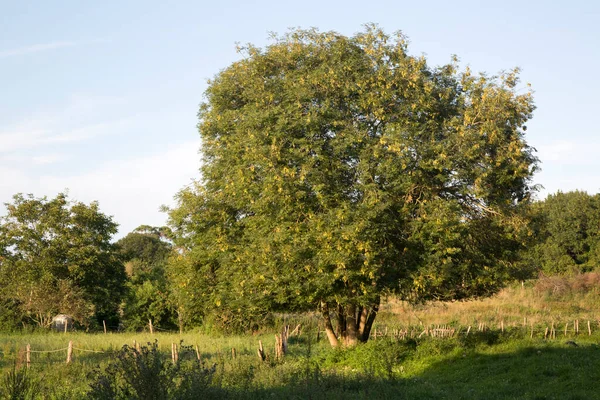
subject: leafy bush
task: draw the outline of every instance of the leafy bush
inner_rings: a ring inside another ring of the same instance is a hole
[[[210,383],[214,368],[208,369],[201,363],[196,360],[185,360],[172,364],[164,355],[159,352],[157,341],[136,349],[125,345],[103,371],[96,370],[93,374],[88,395],[89,399],[129,399],[152,400],[197,398],[203,395]]]
[[[0,294],[0,310],[3,310],[0,313],[0,331],[5,332],[9,332],[14,331],[21,328],[20,324],[23,320],[24,314],[20,308],[20,304],[17,300],[9,298],[3,298]]]
[[[385,378],[393,377],[394,367],[413,353],[416,348],[416,341],[377,340],[376,341],[370,341],[352,348],[341,348],[329,353],[322,364],[324,368],[336,366],[336,367],[343,366],[352,371],[365,373],[370,376]]]

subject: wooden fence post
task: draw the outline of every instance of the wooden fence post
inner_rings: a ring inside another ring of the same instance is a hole
[[[107,332],[106,322],[107,321],[103,320],[103,324],[104,334],[108,333]]]
[[[531,324],[531,332],[530,337],[532,340],[534,332],[534,327],[532,322]]]
[[[201,362],[201,357],[199,351],[198,345],[196,345],[195,348],[197,358],[198,362]]]
[[[67,351],[67,355],[66,364],[70,364],[72,360],[73,346],[73,342],[71,341],[70,340],[68,346]]]
[[[266,354],[265,356],[263,345],[261,340],[259,340],[259,342],[258,355],[262,362],[266,360]]]
[[[149,326],[150,334],[153,334],[154,333],[152,321],[153,320],[149,319]]]
[[[276,359],[281,359],[283,355],[282,352],[282,340],[279,334],[276,334],[275,337],[275,355]]]
[[[31,361],[30,356],[31,351],[30,344],[27,344],[26,349],[26,362],[27,370],[28,368],[29,370]]]
[[[68,320],[69,319],[65,320],[64,331],[65,335],[67,333],[68,327]]]
[[[289,325],[286,325],[283,330],[282,333],[281,337],[282,341],[282,349],[284,356],[287,352],[288,348],[289,326]]]
[[[232,359],[236,359],[236,350],[233,346],[231,350],[232,358]]]
[[[178,360],[178,356],[177,345],[176,343],[172,343],[172,360],[173,364],[177,364]]]
[[[588,331],[588,335],[591,336],[591,327],[589,319],[587,322]]]

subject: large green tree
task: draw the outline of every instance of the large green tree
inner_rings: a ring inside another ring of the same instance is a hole
[[[110,240],[117,230],[117,225],[111,218],[100,212],[97,202],[89,204],[69,201],[65,194],[59,194],[54,199],[40,198],[16,194],[12,203],[6,204],[7,214],[0,218],[0,297],[17,305],[28,319],[42,326],[48,326],[53,316],[60,312],[70,314],[85,325],[93,321],[94,316],[97,320],[116,320],[126,278],[122,262]]]
[[[559,191],[554,194],[550,194],[545,200],[535,203],[531,209],[532,221],[532,243],[524,253],[524,261],[530,270],[543,272],[549,274],[586,272],[595,269],[600,265],[600,194],[593,195],[580,191],[573,191],[565,193]]]
[[[226,324],[264,315],[265,311],[320,309],[331,344],[352,344],[367,339],[382,297],[393,292],[404,298],[459,299],[493,293],[510,274],[512,252],[519,247],[519,219],[514,217],[516,209],[529,200],[531,177],[537,161],[524,139],[525,124],[534,109],[531,93],[518,87],[517,69],[492,77],[458,70],[457,62],[435,68],[428,66],[424,57],[409,56],[403,35],[390,36],[372,25],[352,37],[314,30],[292,30],[263,49],[250,45],[240,50],[244,56],[211,79],[199,112],[203,159],[202,180],[179,193],[179,206],[169,213],[180,251],[179,263],[186,272],[178,285],[188,292],[188,306],[216,314]]]

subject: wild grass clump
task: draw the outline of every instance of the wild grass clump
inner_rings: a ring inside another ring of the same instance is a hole
[[[16,363],[14,363],[12,369],[5,373],[1,380],[0,391],[0,397],[9,400],[20,400],[33,399],[38,392],[40,385],[38,380],[34,375],[30,374],[28,369],[22,367],[18,367]]]

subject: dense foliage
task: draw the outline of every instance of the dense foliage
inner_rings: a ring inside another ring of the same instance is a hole
[[[581,191],[574,191],[565,193],[559,192],[548,196],[544,201],[536,202],[530,211],[531,217],[532,243],[524,253],[524,262],[529,270],[542,272],[548,274],[586,272],[597,268],[600,264],[600,195],[591,195]]]
[[[195,352],[193,359],[179,360],[174,364],[159,351],[157,341],[136,349],[125,345],[113,358],[107,367],[103,371],[97,370],[93,375],[90,391],[86,398],[98,400],[116,400],[120,399],[143,400],[196,399],[205,395],[209,392],[208,386],[214,370],[205,367],[199,360],[195,359]],[[181,356],[194,352],[189,347]]]
[[[123,307],[123,325],[130,330],[136,330],[146,326],[151,319],[155,327],[165,329],[173,329],[177,326],[174,306],[169,289],[166,277],[165,265],[171,250],[171,245],[167,238],[168,230],[164,228],[160,228],[145,226],[140,226],[116,243],[122,256],[129,279],[127,283],[128,292]]]
[[[86,204],[78,202],[70,202],[65,194],[59,194],[54,199],[38,198],[16,194],[13,203],[7,204],[7,215],[0,218],[0,300],[3,305],[10,305],[10,311],[2,312],[3,318],[10,314],[26,322],[32,322],[45,327],[49,325],[53,316],[59,313],[70,314],[81,323],[86,324],[104,320],[116,322],[126,279],[124,268],[114,246],[110,240],[117,230],[117,225],[112,218],[101,213],[97,203]]]
[[[531,93],[520,91],[517,69],[494,77],[458,70],[457,63],[431,68],[423,57],[409,56],[403,35],[390,36],[373,26],[363,32],[349,38],[333,32],[294,30],[264,49],[250,46],[240,49],[245,56],[222,71],[211,81],[199,113],[203,155],[202,182],[179,193],[179,206],[169,214],[180,255],[171,262],[181,293],[179,300],[189,313],[209,314],[229,327],[233,323],[248,327],[268,311],[321,309],[332,345],[341,336],[348,345],[366,339],[382,295],[393,292],[403,297],[453,299],[485,295],[495,291],[510,274],[514,252],[519,246],[519,220],[513,217],[517,208],[528,202],[536,160],[524,139],[525,124],[534,110]],[[337,335],[333,331],[330,316],[337,317]]]

